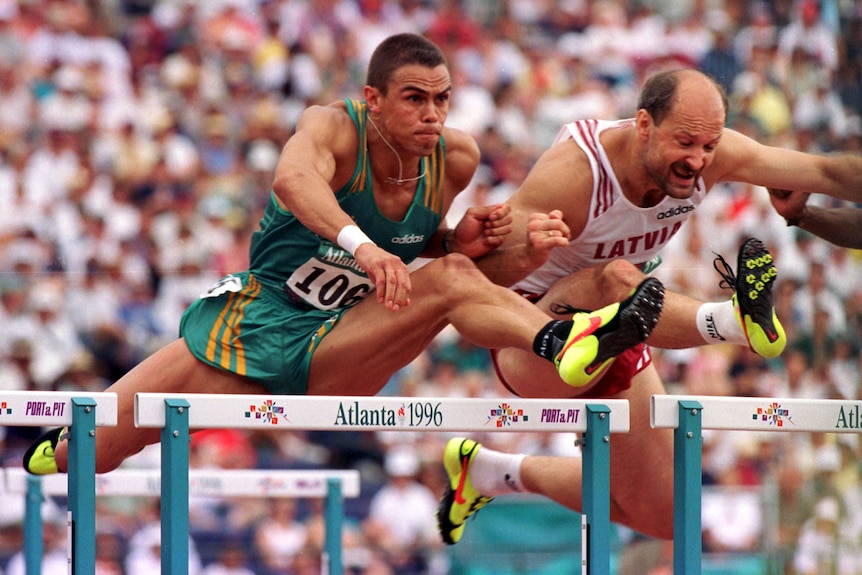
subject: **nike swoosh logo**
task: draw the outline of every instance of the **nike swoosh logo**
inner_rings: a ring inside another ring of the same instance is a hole
[[[466,501],[463,496],[463,491],[466,481],[466,473],[462,472],[459,479],[459,483],[455,492],[454,496],[456,503],[460,505],[466,503]],[[468,460],[468,456],[462,456],[462,470],[467,466]]]
[[[591,375],[597,371],[602,366],[604,362],[600,362],[602,363],[592,364],[590,365],[585,368],[585,372],[587,375]]]
[[[570,347],[585,337],[591,334],[601,326],[601,318],[593,316],[589,316],[590,325],[584,329],[581,333],[577,334],[574,338],[570,339],[568,343],[558,355],[558,361]]]

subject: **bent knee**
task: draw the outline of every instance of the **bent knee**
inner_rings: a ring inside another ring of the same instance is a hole
[[[457,253],[452,253],[435,260],[446,269],[451,269],[467,271],[474,271],[479,272],[473,260],[463,254]]]
[[[646,277],[639,268],[627,261],[622,259],[617,259],[609,262],[603,269],[599,277],[599,285],[602,293],[609,294],[614,301],[618,301],[628,296]]]
[[[439,286],[441,290],[465,284],[469,285],[479,282],[491,282],[487,278],[470,258],[461,254],[454,253],[436,259],[428,265],[426,281]]]

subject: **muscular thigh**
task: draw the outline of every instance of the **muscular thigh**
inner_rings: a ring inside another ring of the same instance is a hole
[[[117,427],[103,427],[98,430],[97,454],[98,472],[106,472],[115,468],[127,457],[137,452],[145,446],[159,440],[161,430],[134,427],[134,398],[138,392],[163,393],[175,393],[186,395],[201,393],[224,394],[266,394],[264,386],[247,379],[203,363],[193,356],[183,339],[179,339],[156,351],[106,390],[117,394],[118,423]],[[58,462],[65,466],[65,443],[58,450]]]
[[[554,305],[564,304],[579,309],[594,310],[625,299],[645,276],[631,264],[622,260],[614,260],[604,264],[576,271],[560,279],[552,285],[546,294],[538,303],[539,307],[555,316],[560,316],[554,313]]]
[[[505,382],[505,386],[520,397],[529,398],[578,398],[591,387],[576,388],[564,383],[559,376],[553,363],[536,355],[532,352],[513,348],[496,350],[496,364],[500,378]]]
[[[188,349],[185,340],[179,338],[150,356],[107,389],[125,396],[139,392],[162,393],[175,393],[247,394],[266,393],[266,388],[261,384],[227,371],[213,367],[197,359]]]
[[[316,395],[372,395],[378,393],[396,371],[405,366],[418,356],[448,323],[446,297],[443,287],[439,284],[441,273],[450,273],[440,261],[436,260],[411,274],[413,288],[409,305],[394,312],[387,309],[372,295],[342,314],[336,326],[328,332],[312,355],[308,384],[308,393]]]
[[[496,350],[495,362],[499,377],[503,380],[505,386],[521,397],[576,398],[587,392],[590,388],[574,388],[561,380],[553,364],[530,351],[510,348]],[[602,268],[596,267],[578,271],[563,278],[553,284],[547,293],[534,303],[536,307],[548,314],[550,318],[570,319],[573,314],[558,308],[565,306],[586,310],[602,307],[595,293],[598,280]]]
[[[542,298],[537,302],[537,306],[544,311],[555,317],[564,317],[568,318],[571,314],[563,314],[555,313],[554,308],[561,304],[584,310],[592,310],[605,306],[604,300],[599,288],[599,282],[603,268],[593,267],[572,273],[556,281]]]
[[[649,485],[652,493],[653,487],[668,500],[671,496],[668,486],[672,486],[673,452],[673,431],[669,429],[653,429],[650,424],[650,402],[653,395],[666,393],[664,385],[654,365],[651,364],[632,378],[632,386],[617,396],[629,401],[630,415],[630,429],[628,433],[616,435],[612,442],[612,459],[621,473],[613,476],[620,484],[619,488],[630,489],[632,477],[641,476],[645,481],[644,486]],[[647,482],[647,477],[653,481]]]

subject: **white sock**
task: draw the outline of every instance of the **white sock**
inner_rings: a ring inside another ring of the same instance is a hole
[[[696,323],[698,330],[703,338],[708,344],[729,343],[748,346],[748,341],[742,328],[737,318],[737,313],[731,299],[723,302],[703,303],[698,310],[696,317]]]
[[[470,466],[469,478],[475,488],[484,496],[492,497],[504,494],[520,493],[525,491],[521,479],[520,473],[521,463],[527,455],[504,453],[492,450],[483,446],[476,455]]]

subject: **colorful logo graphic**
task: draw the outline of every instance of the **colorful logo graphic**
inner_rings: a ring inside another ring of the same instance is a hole
[[[286,486],[285,481],[269,477],[265,477],[259,481],[260,491],[264,494],[277,493],[285,490]]]
[[[497,428],[510,426],[520,421],[524,422],[528,421],[529,416],[524,413],[523,409],[515,409],[509,403],[504,403],[495,408],[491,409],[487,422],[493,421]]]
[[[789,413],[789,409],[781,407],[780,403],[774,402],[764,408],[757,408],[757,411],[752,415],[752,419],[756,421],[761,421],[766,423],[770,426],[783,427],[786,422],[793,423],[792,418]]]
[[[12,409],[13,408],[9,407],[8,403],[4,401],[5,402],[0,402],[0,415],[11,415],[12,413]]]
[[[264,421],[273,425],[278,425],[281,418],[286,422],[288,421],[285,415],[285,410],[283,406],[279,406],[272,400],[267,400],[261,405],[250,405],[248,410],[244,413],[246,418],[252,418]]]

